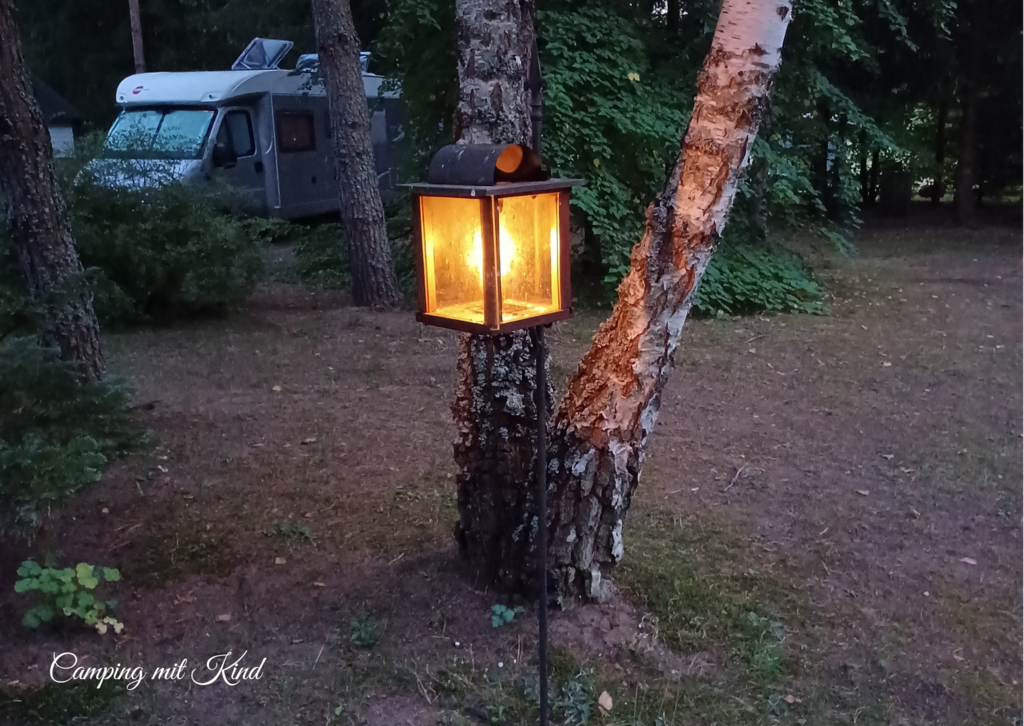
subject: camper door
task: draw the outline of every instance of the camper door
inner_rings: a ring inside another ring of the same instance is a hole
[[[329,134],[329,116],[326,96],[309,95],[293,96],[274,95],[272,100],[277,152],[277,176],[280,193],[280,205],[279,216],[290,219],[313,216],[338,211],[339,203],[332,143]]]
[[[225,181],[239,193],[242,208],[251,213],[261,215],[266,213],[265,171],[258,129],[254,121],[255,109],[248,107],[228,107],[221,112],[214,138],[215,145],[212,156],[214,178]]]

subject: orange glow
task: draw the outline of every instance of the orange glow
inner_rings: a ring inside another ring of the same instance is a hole
[[[497,323],[524,320],[560,310],[559,198],[557,193],[493,199],[497,213],[497,241],[493,274],[487,275],[482,216],[490,213],[492,200],[422,196],[420,202],[426,313],[479,324],[487,323],[485,285],[500,284],[500,302],[493,294],[490,299],[498,302],[489,319]]]

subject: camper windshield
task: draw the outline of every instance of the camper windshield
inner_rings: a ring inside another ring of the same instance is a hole
[[[116,120],[107,137],[103,155],[107,158],[161,159],[192,159],[201,157],[202,146],[214,115],[213,110],[183,109],[152,109],[123,112]]]

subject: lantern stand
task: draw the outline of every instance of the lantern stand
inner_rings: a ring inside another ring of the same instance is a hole
[[[536,349],[535,425],[538,534],[537,538],[540,725],[548,725],[547,471],[547,384],[545,326],[571,316],[569,197],[572,187],[585,183],[578,179],[551,179],[535,151],[521,145],[463,145],[444,146],[431,160],[427,183],[408,185],[412,192],[412,236],[417,277],[419,323],[480,335],[495,335],[528,328]],[[539,133],[539,103],[535,123]],[[530,75],[538,80],[539,68]]]

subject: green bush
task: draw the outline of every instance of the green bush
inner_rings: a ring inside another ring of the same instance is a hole
[[[100,478],[103,465],[112,457],[137,447],[144,442],[143,433],[128,411],[126,387],[117,380],[91,381],[85,379],[74,365],[60,360],[56,351],[39,346],[34,337],[19,337],[0,344],[0,528],[31,538],[48,513],[69,495]]]
[[[758,312],[786,312],[816,314],[824,313],[823,290],[815,280],[809,267],[794,255],[774,247],[723,243],[714,256],[702,279],[692,309],[696,316],[713,316],[719,314],[748,314]]]
[[[129,322],[150,319],[166,319],[203,312],[219,312],[244,302],[264,273],[263,243],[259,227],[227,212],[221,195],[172,183],[161,187],[133,189],[102,187],[81,177],[66,193],[74,236],[84,265],[93,272],[96,310],[104,321]]]

